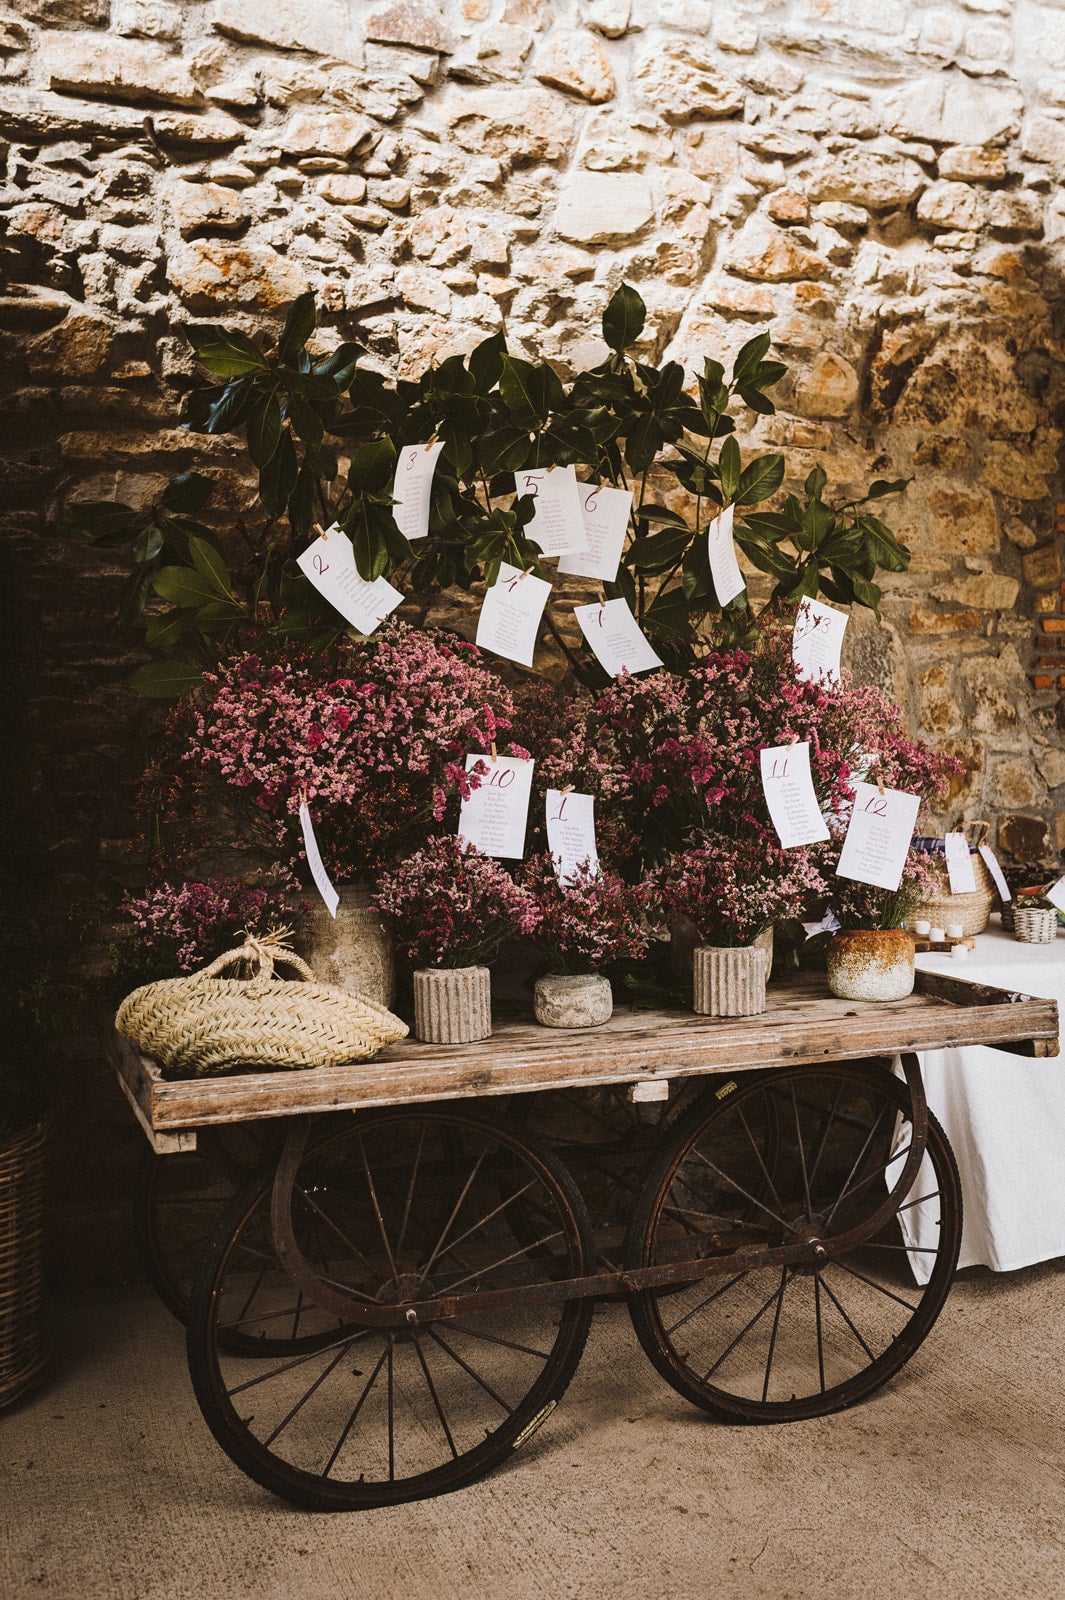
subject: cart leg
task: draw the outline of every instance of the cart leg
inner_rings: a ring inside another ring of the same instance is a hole
[[[590,1271],[592,1248],[586,1214],[575,1184],[555,1155],[532,1138],[460,1106],[362,1113],[297,1157],[290,1134],[289,1226],[301,1261],[348,1295],[349,1315],[325,1309],[287,1273],[270,1241],[271,1177],[251,1181],[221,1225],[194,1292],[187,1331],[190,1368],[201,1410],[222,1447],[248,1475],[295,1504],[324,1511],[396,1504],[462,1487],[510,1456],[550,1414],[576,1369],[587,1336],[592,1307],[581,1299],[552,1304],[531,1294],[516,1308],[489,1307],[450,1321],[433,1319],[391,1327],[360,1325],[357,1306],[403,1306],[441,1296],[582,1276]],[[280,1328],[290,1345],[286,1356],[265,1362],[233,1342],[276,1338]],[[531,1217],[539,1221],[535,1240],[522,1237]],[[521,1209],[522,1227],[510,1227],[510,1212]]]
[[[723,1257],[738,1249],[809,1241],[809,1259],[796,1266],[773,1265],[703,1278],[668,1297],[654,1290],[630,1298],[636,1333],[653,1364],[681,1394],[712,1414],[743,1423],[797,1420],[843,1409],[875,1391],[899,1370],[927,1336],[949,1292],[961,1240],[961,1196],[957,1170],[946,1138],[926,1107],[913,1060],[904,1084],[876,1063],[847,1063],[790,1069],[721,1084],[676,1132],[653,1164],[630,1228],[626,1256],[631,1267],[654,1265],[693,1249]],[[896,1201],[895,1216],[862,1243],[834,1248],[834,1239],[857,1230],[881,1207],[927,1136],[923,1162]],[[933,1223],[932,1241],[908,1257],[897,1218],[920,1202]],[[915,1285],[910,1263],[917,1259],[922,1283]]]

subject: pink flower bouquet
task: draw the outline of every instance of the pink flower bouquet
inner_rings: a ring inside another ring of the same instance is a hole
[[[778,919],[795,918],[826,893],[826,881],[809,849],[783,850],[768,829],[759,828],[752,818],[742,838],[708,834],[677,855],[651,878],[651,894],[665,921],[686,916],[695,926],[703,944],[716,947],[746,947]]]
[[[535,938],[545,954],[551,974],[570,975],[601,973],[618,960],[643,957],[651,938],[644,919],[645,897],[642,887],[629,885],[614,872],[592,873],[586,863],[566,882],[559,881],[550,855],[535,857],[526,868],[525,881],[540,913]]]
[[[424,847],[381,876],[371,903],[390,927],[397,950],[417,968],[457,968],[489,964],[506,940],[533,932],[540,918],[533,894],[513,880],[503,866],[451,836],[430,837]]]

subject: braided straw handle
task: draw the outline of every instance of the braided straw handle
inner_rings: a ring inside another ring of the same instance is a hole
[[[258,961],[259,969],[249,983],[249,988],[257,991],[268,987],[273,979],[275,963],[292,968],[306,981],[317,982],[313,972],[306,962],[294,952],[269,938],[262,941],[249,934],[244,945],[226,952],[195,976],[195,981],[203,981],[215,978],[230,967],[242,961]]]

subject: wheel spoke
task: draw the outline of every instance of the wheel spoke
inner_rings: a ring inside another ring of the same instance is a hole
[[[821,1279],[819,1271],[814,1273],[815,1315],[820,1393],[825,1394],[825,1377],[821,1293]]]
[[[775,1185],[763,1158],[762,1153],[751,1131],[741,1106],[737,1105],[735,1109],[745,1133],[750,1143],[763,1176],[768,1186],[772,1197],[779,1211],[783,1211],[783,1206]]]
[[[767,1206],[754,1195],[712,1162],[697,1148],[693,1147],[690,1153],[700,1160],[717,1176],[723,1180],[753,1204],[790,1232],[794,1231],[792,1224],[788,1223],[784,1217]]]
[[[886,1106],[881,1108],[852,1166],[841,1191],[837,1197],[826,1220],[826,1226],[831,1223],[841,1202],[851,1191],[852,1180],[859,1169],[884,1118],[888,1109]],[[854,1192],[859,1192],[876,1174],[874,1173],[857,1185]],[[884,1170],[897,1157],[891,1157],[880,1170]]]
[[[301,1197],[311,1210],[343,1243],[355,1258],[359,1260],[372,1277],[376,1274],[372,1263],[346,1233],[306,1190],[298,1185],[294,1185],[293,1194]],[[372,1300],[372,1296],[362,1294],[360,1298]],[[352,1288],[351,1293],[359,1293]]]
[[[858,1341],[870,1362],[875,1361],[876,1357],[858,1330],[852,1319],[846,1311],[836,1294],[822,1276],[823,1288]]]
[[[323,1470],[322,1477],[328,1478],[351,1431],[354,1426],[363,1405],[380,1372],[392,1345],[388,1344],[382,1351],[376,1364],[342,1430],[337,1442]]]
[[[388,1414],[388,1446],[389,1482],[395,1482],[395,1439],[394,1416],[394,1338],[390,1333],[387,1346],[387,1392]]]
[[[753,1328],[777,1297],[778,1290],[774,1289],[760,1308],[735,1337],[705,1374],[702,1380],[705,1384],[732,1352]]]
[[[465,1324],[450,1319],[448,1325],[449,1331],[465,1333],[471,1337],[530,1355],[545,1361],[550,1359],[550,1352],[538,1350],[524,1344],[482,1331],[474,1329]]]
[[[231,1388],[227,1388],[227,1394],[232,1397],[297,1367],[339,1346],[342,1354],[354,1343],[367,1336],[370,1330],[363,1329],[334,1343],[321,1346],[306,1354],[294,1358],[267,1372],[258,1374],[253,1378]]]
[[[483,1162],[487,1154],[487,1145],[476,1158],[439,1236],[436,1244],[428,1259],[419,1270],[419,1278],[424,1279],[434,1264]]]
[[[401,1255],[410,1217],[416,1179],[420,1164],[427,1130],[426,1124],[422,1122],[419,1134],[417,1147],[411,1171],[400,1229],[396,1245],[397,1256]]]
[[[449,1244],[446,1250],[441,1251],[436,1259],[440,1260],[450,1254],[467,1239],[480,1228],[493,1219],[535,1185],[538,1181],[535,1175],[520,1189],[486,1213],[474,1224]]]
[[[424,1376],[453,1459],[457,1459],[458,1454],[453,1437],[442,1407],[423,1352],[420,1339],[416,1337],[413,1342]]]
[[[916,1313],[919,1308],[911,1303],[839,1259],[835,1259],[831,1264],[846,1272],[853,1277],[873,1288],[888,1298],[896,1302],[912,1314]]]
[[[436,1328],[430,1326],[427,1330],[430,1336],[509,1416],[513,1414],[513,1410],[487,1381],[457,1352],[443,1339]]]
[[[269,1448],[312,1396],[335,1369],[347,1352],[342,1347],[333,1359],[315,1380],[305,1393],[291,1408],[287,1414],[263,1442],[265,1448]]]
[[[769,1389],[772,1366],[786,1285],[788,1280],[787,1267],[782,1267],[780,1282],[776,1298],[776,1304],[767,1357],[762,1394],[762,1404],[766,1403]]]
[[[382,1242],[393,1278],[398,1277],[398,1271],[379,1202],[377,1191],[361,1137],[358,1137],[358,1143],[361,1160]]]
[[[844,1084],[842,1080],[837,1086],[828,1117],[825,1123],[813,1162],[810,1170],[809,1187],[813,1192],[821,1160],[827,1145],[830,1132],[835,1123],[838,1106],[844,1090]]]
[[[807,1217],[811,1215],[812,1209],[804,1143],[802,1136],[799,1114],[795,1091],[794,1078],[790,1080],[791,1098],[796,1140],[799,1155],[806,1212]]]
[[[519,1258],[530,1254],[535,1250],[556,1239],[563,1237],[562,1230],[557,1229],[553,1232],[542,1236],[533,1243],[528,1245],[522,1244],[517,1250],[493,1263],[488,1267],[475,1269],[456,1281],[450,1282],[446,1285],[446,1294],[451,1295],[458,1289],[473,1280],[482,1280],[487,1273],[493,1272]]]
[[[715,1290],[682,1316],[665,1330],[666,1335],[670,1336],[700,1311],[715,1301],[738,1282],[747,1276],[746,1271],[736,1275],[720,1287]]]

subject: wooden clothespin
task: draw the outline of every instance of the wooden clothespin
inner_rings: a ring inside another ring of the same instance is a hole
[[[574,791],[575,786],[572,784],[567,784],[559,791],[562,796]]]
[[[437,442],[439,435],[439,431],[435,429],[424,447],[427,452]]]
[[[323,539],[328,539],[328,532],[322,527],[320,523],[316,522],[312,525],[314,531]]]
[[[308,805],[308,798],[306,786],[301,784],[298,790],[298,797],[301,807],[304,807]]]
[[[497,764],[498,760],[497,747],[494,741],[491,744],[490,749],[491,759],[493,764]]]

